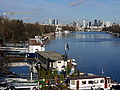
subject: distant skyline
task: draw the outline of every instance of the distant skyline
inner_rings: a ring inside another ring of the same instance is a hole
[[[21,12],[21,13],[10,15],[5,15],[13,19],[21,19],[26,22],[42,22],[47,19],[49,18],[54,19],[59,19],[61,23],[69,23],[73,21],[74,20],[79,21],[84,19],[93,20],[96,18],[100,20],[112,21],[115,22],[120,23],[120,1],[118,0],[0,0],[0,13],[7,12]],[[30,13],[25,13],[23,12],[32,12]]]

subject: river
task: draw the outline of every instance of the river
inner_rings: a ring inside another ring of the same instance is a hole
[[[58,36],[54,39],[49,41],[46,45],[46,50],[60,52],[58,53],[64,54],[64,47],[67,42],[69,45],[70,50],[68,52],[68,56],[73,58],[76,59],[77,64],[77,68],[82,72],[91,73],[93,73],[97,75],[101,75],[102,73],[102,68],[105,76],[109,76],[113,78],[112,79],[117,81],[120,82],[120,38],[116,38],[110,35],[103,32],[72,32],[72,33],[60,35]]]

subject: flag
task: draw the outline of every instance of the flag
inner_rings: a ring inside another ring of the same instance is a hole
[[[65,50],[69,51],[69,47],[68,43],[66,44],[65,45]]]
[[[102,77],[104,73],[103,69],[102,68]]]

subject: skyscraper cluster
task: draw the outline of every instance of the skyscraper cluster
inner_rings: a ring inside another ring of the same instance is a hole
[[[51,18],[44,20],[44,24],[53,25],[58,25],[59,24],[59,20],[57,19],[49,19]]]
[[[95,19],[92,21],[86,20],[80,21],[82,22],[77,22],[73,21],[71,24],[74,26],[79,27],[77,26],[84,28],[90,28],[94,27],[92,28],[103,27],[108,27],[112,25],[113,24],[109,21],[107,21]]]

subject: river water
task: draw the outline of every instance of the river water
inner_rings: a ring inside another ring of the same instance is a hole
[[[104,74],[105,76],[109,76],[113,78],[112,79],[117,81],[120,82],[120,38],[116,38],[110,35],[103,32],[74,32],[67,34],[59,35],[54,39],[49,41],[46,45],[46,50],[60,52],[58,53],[64,54],[64,47],[67,42],[69,45],[70,50],[68,52],[68,56],[72,58],[76,59],[77,64],[77,68],[82,72],[91,73],[93,73],[97,75],[101,75],[103,68]]]

